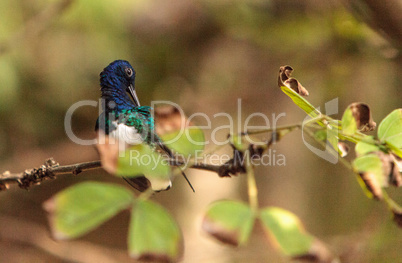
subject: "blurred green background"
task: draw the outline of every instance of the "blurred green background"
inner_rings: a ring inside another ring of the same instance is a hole
[[[94,147],[77,145],[67,139],[64,129],[64,116],[70,105],[81,100],[97,100],[99,96],[99,72],[115,59],[128,59],[137,71],[137,92],[143,105],[150,104],[152,100],[168,100],[179,104],[188,115],[200,112],[212,118],[212,128],[228,125],[227,118],[213,116],[224,111],[233,115],[237,126],[237,99],[242,98],[242,121],[253,112],[261,112],[273,120],[272,114],[287,113],[277,123],[283,125],[302,121],[305,116],[277,87],[277,73],[280,66],[288,64],[295,68],[294,75],[310,92],[309,101],[322,108],[330,99],[339,98],[339,118],[349,103],[360,101],[370,104],[376,124],[395,108],[401,107],[401,55],[397,48],[350,13],[340,1],[254,0],[213,1],[209,0],[188,1],[104,0],[1,0],[0,8],[0,171],[20,172],[26,169],[40,166],[46,158],[54,157],[61,165],[98,159]],[[273,147],[277,153],[286,156],[286,166],[257,167],[256,172],[261,205],[279,206],[298,214],[308,231],[329,244],[332,250],[340,255],[343,262],[401,262],[402,231],[394,225],[384,204],[366,199],[353,174],[342,166],[328,163],[316,156],[304,146],[300,131],[295,131]],[[86,180],[108,181],[125,185],[122,180],[108,175],[100,169],[76,175],[64,175],[26,191],[14,187],[0,194],[0,262],[130,262],[126,250],[126,237],[129,213],[122,213],[99,229],[78,240],[65,242],[55,242],[50,238],[45,213],[41,207],[42,202],[67,186]],[[243,176],[224,180],[211,172],[187,171],[197,193],[192,193],[182,178],[177,178],[172,190],[157,194],[155,199],[167,207],[182,226],[185,242],[184,262],[287,262],[291,261],[265,242],[261,229],[257,228],[246,247],[234,249],[217,243],[200,231],[201,215],[210,202],[223,198],[247,200],[246,181]],[[80,107],[73,116],[73,130],[81,138],[92,139],[98,108]],[[391,188],[389,193],[401,204],[402,194]],[[229,130],[221,129],[217,136],[224,141]],[[262,119],[252,118],[251,125],[263,125]],[[199,118],[199,125],[205,125],[205,119]],[[212,129],[205,136],[210,139]]]

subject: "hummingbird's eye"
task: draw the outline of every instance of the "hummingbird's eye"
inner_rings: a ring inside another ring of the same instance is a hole
[[[125,71],[127,76],[130,77],[133,75],[133,70],[130,68],[126,68]]]

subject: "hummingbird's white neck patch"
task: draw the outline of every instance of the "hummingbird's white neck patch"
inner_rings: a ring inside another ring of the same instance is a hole
[[[126,144],[133,145],[140,144],[144,142],[143,138],[141,136],[138,132],[136,128],[131,126],[127,126],[127,125],[123,123],[119,123],[116,121],[112,122],[116,129],[110,132],[109,135],[111,137],[117,139],[126,143]]]

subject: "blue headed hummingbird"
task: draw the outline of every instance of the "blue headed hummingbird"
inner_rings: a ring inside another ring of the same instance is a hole
[[[130,145],[144,143],[150,146],[154,149],[159,149],[166,154],[170,159],[174,157],[171,150],[165,145],[162,142],[155,132],[155,127],[154,119],[151,113],[151,107],[147,106],[141,106],[135,88],[135,82],[136,72],[127,60],[116,60],[108,65],[100,74],[100,79],[102,106],[102,112],[97,120],[95,129],[98,133],[103,135],[107,143],[112,139],[116,142],[114,147],[104,148],[103,145],[97,144],[100,153],[102,164],[106,171],[114,173],[109,168],[108,163],[117,163],[117,153],[125,148],[121,149],[116,146],[121,145],[126,146]],[[158,182],[144,175],[136,177],[123,177],[130,185],[139,190],[143,191],[150,187],[155,191],[168,190],[171,186],[171,181]],[[183,171],[182,173],[194,192],[194,190]],[[115,159],[113,162],[109,159]]]

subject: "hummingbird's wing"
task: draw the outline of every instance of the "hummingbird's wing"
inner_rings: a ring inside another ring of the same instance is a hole
[[[130,186],[136,189],[141,192],[143,192],[148,189],[151,185],[150,181],[144,176],[141,176],[137,177],[122,177]]]

